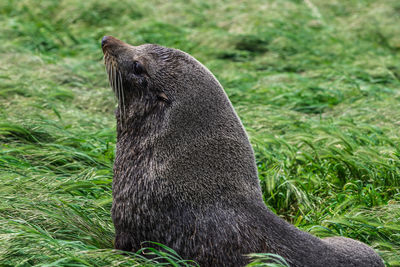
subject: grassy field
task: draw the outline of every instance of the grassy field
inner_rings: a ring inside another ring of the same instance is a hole
[[[256,156],[265,202],[276,213],[303,230],[321,237],[338,235],[354,238],[369,244],[383,257],[387,266],[400,266],[400,2],[396,0],[322,0],[318,1],[286,0],[215,1],[211,0],[171,1],[150,0],[128,1],[65,0],[61,1],[1,0],[0,8],[0,266],[109,266],[150,265],[157,264],[138,255],[124,256],[112,251],[113,227],[110,216],[112,169],[115,141],[114,99],[104,70],[100,42],[102,35],[112,35],[131,44],[154,43],[181,49],[193,55],[207,66],[221,82],[248,131]],[[191,264],[172,254],[168,256],[148,249],[147,253],[156,253],[176,264]]]

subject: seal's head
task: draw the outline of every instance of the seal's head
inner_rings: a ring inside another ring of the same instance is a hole
[[[170,101],[165,92],[164,88],[156,83],[155,77],[160,74],[156,67],[162,67],[161,61],[158,55],[162,53],[165,57],[172,52],[155,45],[131,46],[111,36],[105,36],[102,40],[102,48],[104,55],[105,63],[110,83],[118,101],[118,118],[121,124],[131,116],[140,111],[143,115],[156,106],[168,104]],[[129,112],[131,110],[134,112]]]
[[[224,108],[232,117],[232,107],[221,86],[212,73],[194,58],[188,54],[179,50],[168,48],[153,44],[146,44],[138,46],[129,45],[111,36],[105,36],[102,40],[102,48],[109,80],[118,100],[117,123],[119,130],[123,131],[132,120],[139,121],[143,124],[143,119],[152,117],[151,124],[160,124],[161,120],[178,118],[176,123],[166,122],[170,126],[192,129],[184,126],[192,125],[195,121],[200,129],[206,121],[208,125],[207,117],[219,117],[225,113]],[[218,111],[213,108],[214,105],[209,103],[218,103]]]

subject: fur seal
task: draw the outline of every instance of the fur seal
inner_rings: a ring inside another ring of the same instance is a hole
[[[187,53],[153,44],[131,46],[111,36],[105,36],[102,41],[105,63],[110,82],[118,101],[116,113],[117,125],[117,141],[114,167],[112,217],[115,228],[115,248],[126,251],[137,251],[143,241],[153,241],[167,245],[179,253],[183,258],[195,260],[202,266],[243,266],[249,262],[246,254],[260,252],[278,253],[292,266],[384,266],[382,259],[368,246],[355,240],[339,237],[320,239],[298,229],[272,213],[263,202],[253,151],[245,131],[221,85],[209,70]]]

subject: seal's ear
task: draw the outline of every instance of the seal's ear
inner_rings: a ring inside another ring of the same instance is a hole
[[[169,104],[170,102],[171,104],[171,102],[167,96],[164,92],[161,92],[157,94],[157,97],[161,100]]]

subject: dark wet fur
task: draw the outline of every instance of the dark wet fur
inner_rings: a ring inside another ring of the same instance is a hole
[[[213,75],[192,57],[178,50],[152,45],[133,47],[112,38],[109,46],[104,47],[106,67],[118,102],[117,117],[117,144],[114,168],[112,217],[116,231],[115,248],[127,251],[138,251],[143,241],[152,241],[164,244],[176,250],[183,258],[195,260],[202,266],[242,266],[249,262],[246,254],[258,252],[269,252],[281,255],[293,266],[383,266],[382,260],[372,249],[358,241],[341,237],[320,239],[299,230],[273,214],[263,203],[253,151],[243,127],[224,91]],[[144,75],[133,75],[131,65],[134,60],[142,61],[147,71]]]

